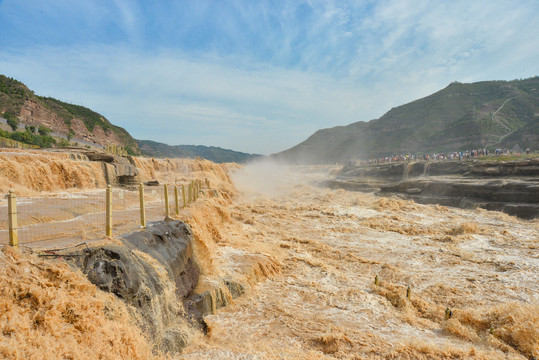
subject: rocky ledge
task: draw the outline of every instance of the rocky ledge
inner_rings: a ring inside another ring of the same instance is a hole
[[[539,181],[532,179],[498,179],[494,180],[453,178],[449,177],[431,177],[426,179],[408,179],[395,184],[384,185],[380,187],[380,194],[389,193],[400,194],[419,203],[428,204],[437,204],[465,208],[479,207],[490,210],[502,211],[509,214],[524,218],[536,218],[539,214]]]
[[[457,175],[479,177],[519,176],[539,176],[539,159],[525,159],[516,161],[495,161],[477,160],[455,161],[409,162],[411,163],[395,163],[365,166],[344,166],[339,175],[340,178],[355,178],[359,177],[372,178],[397,179],[424,176],[451,175]]]
[[[539,159],[528,159],[516,161],[448,161],[387,164],[369,166],[345,166],[337,178],[327,181],[326,186],[333,188],[342,188],[354,191],[376,192],[380,194],[395,194],[421,203],[438,204],[466,208],[479,207],[491,210],[501,211],[524,218],[532,218],[539,217]]]

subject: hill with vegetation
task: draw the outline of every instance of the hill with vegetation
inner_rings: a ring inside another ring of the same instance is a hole
[[[134,154],[138,153],[138,145],[134,138],[124,129],[110,123],[104,116],[85,107],[68,103],[49,97],[39,96],[22,83],[12,78],[0,74],[0,116],[6,119],[12,131],[8,128],[3,130],[0,136],[12,138],[15,140],[45,147],[51,146],[57,141],[49,136],[53,132],[62,136],[69,140],[81,140],[90,144],[106,145],[110,143],[124,146],[129,153]],[[45,142],[40,140],[39,136],[45,133],[51,138]],[[20,124],[25,126],[24,131],[17,131]]]
[[[137,140],[141,152],[145,155],[155,157],[168,157],[172,158],[179,157],[186,157],[193,158],[198,156],[212,161],[218,163],[230,162],[243,163],[261,156],[259,155],[244,153],[212,146],[192,145],[180,145],[172,146],[154,141],[144,140]]]
[[[123,146],[130,155],[141,154],[154,157],[200,157],[220,163],[225,162],[235,162],[242,163],[259,156],[211,146],[178,145],[173,146],[153,141],[135,139],[124,129],[114,125],[102,115],[86,107],[68,103],[49,97],[39,96],[22,83],[12,78],[0,74],[0,117],[6,120],[0,120],[0,137],[40,147],[67,146],[76,143],[88,145],[101,145],[114,144]]]
[[[444,89],[426,97],[392,109],[380,118],[366,122],[357,122],[349,125],[319,130],[306,140],[290,149],[272,156],[276,158],[296,163],[331,163],[355,159],[367,159],[400,154],[440,153],[445,152],[487,148],[511,148],[516,145],[523,149],[539,149],[539,76],[527,79],[510,81],[489,81],[465,84],[457,82],[452,83]]]

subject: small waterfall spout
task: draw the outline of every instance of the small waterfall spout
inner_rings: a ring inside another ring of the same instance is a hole
[[[429,168],[431,163],[426,162],[424,166],[423,177],[429,176]]]
[[[414,163],[407,163],[404,168],[403,176],[403,180],[408,178],[411,168],[412,170],[413,164]]]

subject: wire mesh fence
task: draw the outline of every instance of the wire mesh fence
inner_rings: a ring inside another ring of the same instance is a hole
[[[77,242],[103,238],[106,234],[107,218],[109,218],[112,235],[118,235],[136,230],[147,223],[163,220],[165,216],[176,217],[182,208],[194,201],[203,182],[169,185],[158,184],[127,189],[122,188],[110,189],[110,214],[107,213],[107,190],[103,189],[73,193],[52,194],[36,197],[12,197],[16,207],[15,216],[15,224],[10,226],[14,214],[9,215],[8,196],[0,200],[0,245],[10,244],[10,236],[16,231],[18,243],[27,246],[45,246],[49,243],[56,245],[67,245]]]
[[[105,209],[105,190],[97,190],[89,192],[77,193],[53,194],[43,197],[16,197],[17,230],[19,243],[23,244],[48,241],[49,240],[75,239],[84,240],[99,232],[103,228]],[[7,201],[1,203],[0,210],[0,244],[6,244],[9,240],[9,222]]]

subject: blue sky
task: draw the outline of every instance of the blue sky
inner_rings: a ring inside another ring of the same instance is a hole
[[[239,151],[268,154],[284,150],[304,140],[318,129],[378,118],[390,109],[439,90],[453,81],[511,80],[539,75],[539,0],[369,1],[204,0],[172,1],[0,0],[0,73],[22,81],[38,94],[86,106],[104,115],[113,123],[127,129],[135,138],[153,140],[171,144],[197,144],[219,146]]]

